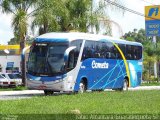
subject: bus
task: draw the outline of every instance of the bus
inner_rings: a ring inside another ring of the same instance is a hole
[[[44,90],[44,94],[52,94],[55,92],[84,92],[87,90],[102,90],[106,89],[123,90],[128,90],[129,87],[135,87],[141,85],[142,75],[142,51],[143,47],[141,43],[128,41],[110,37],[109,36],[84,33],[75,32],[71,33],[58,33],[54,32],[52,33],[48,33],[41,35],[35,39],[30,48],[30,50],[27,67],[27,85],[29,89]]]

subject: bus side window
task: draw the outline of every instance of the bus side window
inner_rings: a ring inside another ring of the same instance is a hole
[[[85,47],[83,53],[83,59],[86,59],[92,57],[92,52],[90,48],[89,47]]]
[[[142,47],[138,46],[134,46],[134,59],[137,60],[141,59],[142,57],[142,53],[141,55],[142,51]]]
[[[116,59],[116,49],[114,45],[110,48],[111,54],[111,59]]]
[[[127,55],[127,59],[129,59],[129,61],[132,57],[131,54],[128,53]]]
[[[76,49],[74,51],[74,58],[75,56],[74,61],[74,65],[76,66],[78,59],[80,51],[82,44],[83,40],[79,39],[80,40],[72,41],[70,44],[70,46],[76,46]]]
[[[73,69],[74,68],[76,64],[75,63],[75,58],[74,51],[72,51],[69,53],[69,57],[67,67],[67,71],[69,71]]]
[[[99,58],[100,56],[100,42],[95,42],[95,58]]]
[[[119,47],[124,56],[125,56],[126,52],[125,51],[126,47],[125,44],[118,44]],[[122,59],[122,56],[118,50],[118,57],[119,55],[118,59]]]
[[[141,48],[143,47],[131,45],[125,45],[127,46],[126,49],[126,55],[127,59],[132,60],[137,60],[141,59],[142,55],[141,54],[142,50],[141,52],[142,49]]]
[[[132,54],[131,45],[126,45],[126,59],[131,60],[132,58]]]
[[[111,55],[110,52],[107,52],[106,54],[106,58],[109,59],[110,59]]]
[[[95,45],[94,47],[94,41],[86,41],[85,44],[82,56],[82,60],[84,60],[88,58],[94,58],[95,56],[95,47],[94,49]]]
[[[118,54],[119,50],[116,54],[116,58],[118,59],[122,59],[122,56],[120,54],[119,52]]]
[[[100,58],[101,57],[100,53],[95,53],[95,58]]]

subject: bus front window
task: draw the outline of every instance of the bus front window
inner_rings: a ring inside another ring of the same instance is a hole
[[[64,58],[64,53],[68,46],[66,45],[47,44],[37,44],[33,46],[32,47],[29,57],[28,62],[28,73],[38,76],[43,75],[47,75],[47,76],[51,75],[55,75],[60,74],[63,72]]]
[[[59,46],[50,46],[48,52],[48,57],[47,58],[48,64],[52,73],[59,73],[63,72],[64,64],[64,53],[67,48],[67,46],[61,46],[63,45]]]

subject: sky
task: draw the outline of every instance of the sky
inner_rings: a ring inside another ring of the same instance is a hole
[[[119,37],[123,35],[125,33],[130,32],[128,31],[133,31],[134,28],[138,29],[138,30],[142,28],[145,29],[145,17],[143,17],[139,15],[133,14],[135,13],[127,12],[127,11],[123,14],[125,15],[118,13],[120,14],[114,13],[112,14],[111,17],[112,20],[117,22],[120,26],[122,30],[122,33],[119,33],[118,28],[114,25],[113,24],[113,29],[112,33],[114,37]],[[122,0],[125,6],[128,8],[143,14],[145,14],[145,6],[160,5],[160,0]]]
[[[145,18],[141,16],[128,12],[126,11],[123,16],[123,14],[117,11],[115,12],[109,12],[110,19],[115,22],[119,24],[119,25],[122,30],[122,32],[119,32],[117,25],[112,24],[112,33],[113,37],[120,37],[125,33],[130,32],[128,31],[133,31],[134,28],[138,29],[138,30],[142,28],[144,29],[145,27]],[[13,30],[11,26],[12,16],[8,14],[8,15],[0,13],[0,44],[4,44],[6,45],[8,41],[12,38],[13,38]],[[160,0],[121,0],[126,7],[133,10],[138,12],[144,14],[144,8],[145,6],[154,5],[160,5]]]

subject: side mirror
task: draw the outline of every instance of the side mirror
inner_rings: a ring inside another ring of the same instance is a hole
[[[76,50],[76,46],[71,46],[73,47],[69,47],[68,50],[67,48],[64,54],[64,69],[67,70],[69,61],[70,54],[75,48]]]
[[[72,47],[67,48],[64,54],[64,61],[65,63],[68,62],[69,57],[69,53],[73,50],[76,49],[76,46],[72,46]]]

